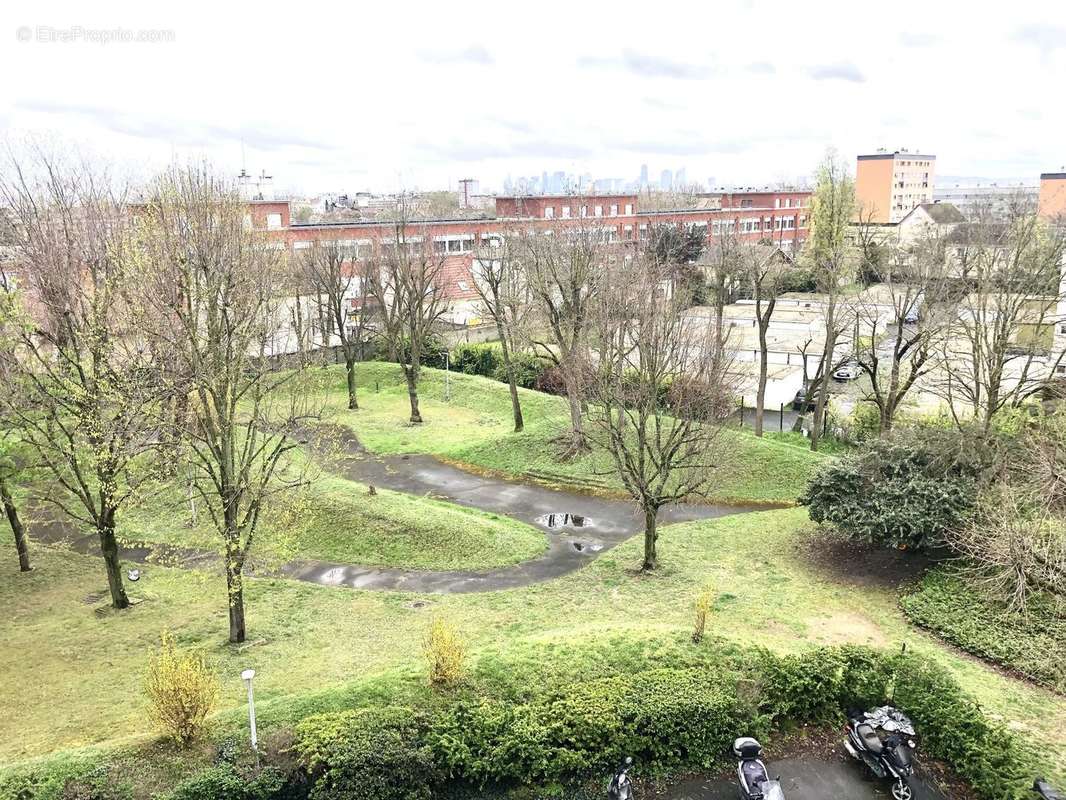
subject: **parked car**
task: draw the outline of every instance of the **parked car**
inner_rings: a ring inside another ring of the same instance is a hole
[[[800,412],[804,411],[809,412],[814,411],[818,398],[819,391],[816,389],[812,392],[810,400],[806,404],[806,408],[804,405],[807,395],[807,389],[800,389],[796,394],[792,402],[792,406],[793,410]]]
[[[859,377],[861,373],[861,369],[857,361],[853,360],[849,360],[840,366],[833,374],[833,378],[838,381],[844,382],[853,380]]]

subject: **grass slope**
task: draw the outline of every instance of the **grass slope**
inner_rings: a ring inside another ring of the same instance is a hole
[[[911,627],[898,607],[895,588],[852,584],[811,564],[800,545],[808,537],[804,510],[790,508],[684,524],[664,529],[661,542],[663,570],[651,576],[633,576],[642,543],[634,538],[572,575],[521,589],[486,594],[421,596],[334,589],[280,580],[248,580],[249,646],[239,651],[225,644],[225,590],[221,577],[151,566],[132,592],[146,601],[125,613],[98,613],[84,601],[106,589],[100,560],[56,550],[35,549],[38,570],[21,576],[9,557],[0,567],[0,600],[6,612],[0,627],[0,708],[20,708],[20,714],[0,715],[0,763],[72,747],[150,734],[139,686],[145,659],[161,629],[174,630],[182,643],[203,648],[223,683],[220,723],[235,727],[243,724],[241,668],[257,669],[257,707],[265,734],[307,712],[355,702],[379,701],[424,689],[420,642],[430,620],[439,613],[461,628],[474,657],[486,658],[484,669],[504,670],[577,647],[599,647],[612,658],[677,646],[691,634],[693,600],[706,585],[718,595],[707,632],[725,639],[791,653],[818,644],[852,642],[893,647],[904,643],[943,662],[983,706],[1029,738],[1055,777],[1066,778],[1066,699],[1001,674]],[[573,679],[574,665],[563,665],[560,680]]]
[[[547,539],[539,530],[509,518],[431,499],[382,490],[369,497],[366,486],[327,473],[316,476],[310,487],[298,493],[280,496],[265,510],[252,552],[258,559],[277,562],[298,558],[366,565],[438,570],[483,570],[512,564],[540,556],[547,548]],[[119,531],[126,542],[158,542],[219,551],[222,543],[208,514],[201,509],[196,526],[190,527],[190,509],[181,494],[170,491],[124,515]]]
[[[530,471],[553,482],[578,488],[605,488],[618,493],[624,490],[607,453],[597,451],[563,464],[556,459],[557,446],[551,441],[565,432],[570,421],[564,398],[520,389],[525,425],[524,433],[514,435],[509,394],[506,384],[480,377],[453,373],[448,377],[450,401],[445,402],[445,375],[441,370],[424,369],[419,398],[424,422],[421,426],[409,425],[408,393],[396,364],[369,362],[360,364],[357,373],[361,388],[359,411],[348,411],[342,372],[336,369],[327,402],[336,421],[352,427],[368,449],[381,453],[425,452],[475,467],[514,476],[526,476]],[[783,441],[759,439],[746,430],[728,430],[722,451],[723,463],[709,490],[709,500],[721,502],[791,502],[801,493],[810,474],[824,456]]]

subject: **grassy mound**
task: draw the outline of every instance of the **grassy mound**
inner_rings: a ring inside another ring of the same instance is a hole
[[[565,432],[570,422],[565,399],[535,391],[519,389],[526,429],[520,434],[514,434],[510,399],[506,384],[482,377],[425,369],[420,387],[420,402],[424,424],[415,426],[408,424],[409,408],[406,387],[397,364],[368,362],[358,365],[358,379],[362,388],[359,411],[347,411],[343,373],[337,369],[327,402],[336,422],[351,426],[368,449],[380,453],[423,452],[511,476],[593,491],[624,492],[608,453],[594,452],[568,462],[558,460],[555,439]],[[783,441],[757,438],[747,430],[727,430],[721,449],[721,465],[709,490],[709,499],[718,502],[753,503],[792,502],[799,496],[816,466],[826,457]]]
[[[307,490],[274,499],[262,517],[253,551],[260,560],[278,562],[293,559],[316,559],[362,565],[437,570],[482,570],[513,564],[539,556],[548,548],[544,533],[512,519],[427,498],[380,490],[371,497],[364,485],[329,475],[318,477]],[[169,492],[132,511],[121,520],[120,533],[125,541],[163,543],[219,551],[221,540],[205,510],[201,509],[193,526],[188,501],[175,492]]]

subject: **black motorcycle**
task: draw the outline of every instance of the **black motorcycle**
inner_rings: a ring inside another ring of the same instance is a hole
[[[1035,793],[1045,800],[1066,800],[1066,796],[1055,789],[1043,779],[1037,778],[1034,782],[1033,789]]]
[[[886,705],[871,712],[850,712],[846,730],[845,748],[852,756],[866,765],[874,776],[892,781],[892,795],[895,800],[913,800],[913,790],[910,784],[910,778],[913,773],[913,757],[916,746],[914,739],[915,733],[911,720],[897,710]]]
[[[759,742],[751,737],[742,737],[734,740],[733,751],[738,760],[738,777],[741,800],[786,800],[778,780],[771,780],[765,765],[761,759],[763,750]]]
[[[632,800],[633,796],[632,785],[628,772],[632,765],[633,761],[632,757],[626,757],[625,761],[616,772],[609,785],[608,790],[608,796],[609,800]]]

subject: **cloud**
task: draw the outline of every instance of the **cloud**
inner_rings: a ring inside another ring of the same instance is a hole
[[[776,73],[776,67],[771,63],[764,61],[748,63],[744,68],[746,72],[754,74],[765,75],[772,75]]]
[[[275,151],[291,148],[325,151],[337,149],[335,145],[308,138],[297,132],[284,130],[276,124],[257,124],[253,122],[237,127],[203,124],[155,115],[144,116],[102,106],[69,102],[25,99],[15,103],[16,109],[41,114],[81,118],[97,125],[110,132],[153,141],[162,141],[185,147],[203,148],[222,143],[240,141],[250,148],[263,151]]]
[[[1013,35],[1013,40],[1021,44],[1037,48],[1044,57],[1051,56],[1057,49],[1066,49],[1066,28],[1059,26],[1051,26],[1044,24],[1034,24],[1018,28]]]
[[[606,68],[622,70],[641,77],[664,78],[683,80],[697,80],[706,78],[714,74],[715,69],[709,64],[680,61],[626,49],[617,57],[595,57],[585,56],[578,58],[577,65],[583,68]]]
[[[686,104],[670,101],[659,97],[649,96],[642,97],[642,103],[647,106],[654,109],[664,111],[675,111],[682,110],[688,107]]]
[[[910,47],[928,47],[940,43],[943,39],[935,34],[920,32],[904,31],[899,34],[898,39],[903,46]]]
[[[857,83],[863,83],[866,79],[858,67],[850,62],[842,61],[836,63],[812,66],[808,69],[808,73],[814,80],[839,80]]]
[[[473,44],[461,50],[444,50],[422,51],[417,55],[424,62],[434,64],[469,64],[481,66],[490,66],[494,64],[495,60],[491,53],[483,46],[478,44]]]

